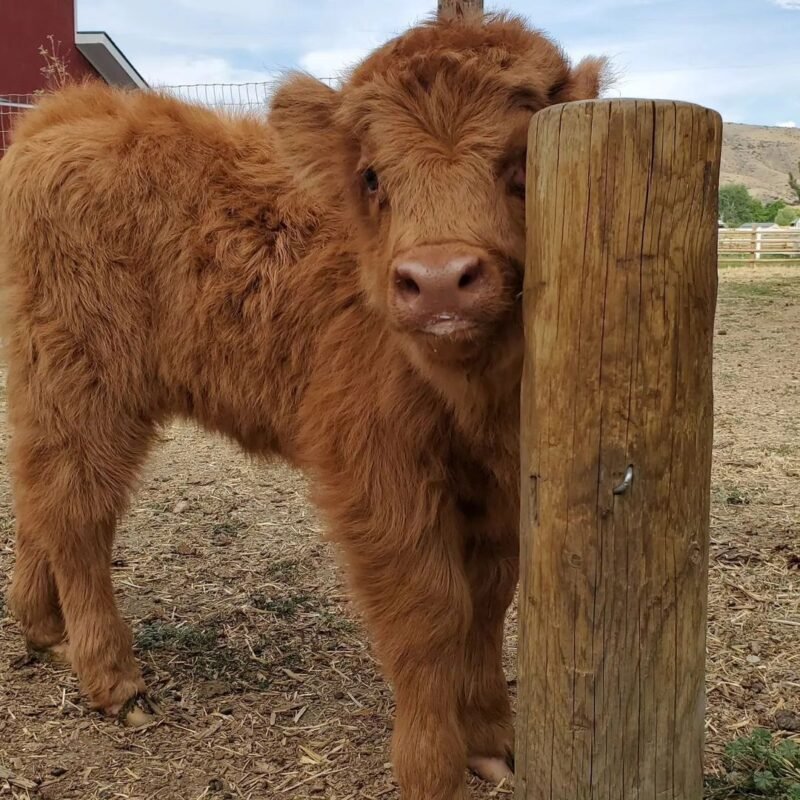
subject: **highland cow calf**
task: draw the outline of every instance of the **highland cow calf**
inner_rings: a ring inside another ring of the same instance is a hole
[[[491,780],[508,775],[513,751],[512,721],[501,661],[503,620],[517,581],[518,439],[526,133],[531,115],[548,104],[597,96],[602,63],[591,59],[573,70],[558,48],[517,19],[493,16],[420,25],[385,45],[356,68],[338,92],[305,75],[290,76],[275,94],[267,120],[229,119],[157,94],[119,92],[100,86],[73,87],[43,101],[19,124],[14,145],[0,164],[0,260],[5,291],[17,554],[9,600],[32,649],[64,648],[93,706],[111,714],[128,713],[146,692],[128,630],[115,607],[110,571],[113,532],[160,426],[178,415],[236,439],[249,453],[278,454],[313,478],[315,499],[343,553],[379,657],[397,696],[393,767],[407,800],[463,799],[467,764]]]

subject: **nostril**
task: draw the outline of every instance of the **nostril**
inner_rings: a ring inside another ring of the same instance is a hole
[[[400,292],[403,294],[410,296],[418,296],[421,292],[420,288],[414,279],[406,276],[398,278],[396,283]]]
[[[458,284],[459,288],[463,289],[470,285],[474,281],[474,277],[471,272],[466,272],[460,277]]]
[[[482,270],[480,263],[479,262],[469,266],[464,270],[459,279],[458,284],[458,289],[465,289],[471,286],[477,282],[481,276]]]

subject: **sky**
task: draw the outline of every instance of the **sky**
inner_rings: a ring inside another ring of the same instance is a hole
[[[486,10],[510,10],[526,17],[534,26],[553,36],[574,60],[589,54],[609,55],[619,78],[609,96],[662,98],[693,101],[718,110],[728,122],[800,127],[800,0],[507,0],[500,4],[486,0]],[[151,85],[269,81],[296,67],[320,77],[335,77],[374,48],[435,10],[435,0],[202,0],[77,0],[78,30],[105,30]]]

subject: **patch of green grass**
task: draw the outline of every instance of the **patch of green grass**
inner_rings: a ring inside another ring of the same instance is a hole
[[[297,562],[290,559],[287,559],[271,563],[267,568],[267,574],[274,579],[286,581],[290,581],[298,575],[299,568]]]
[[[305,652],[300,645],[293,629],[285,627],[279,627],[261,636],[252,643],[253,652],[261,661],[261,669],[271,676],[275,671],[279,671],[283,668],[294,670],[305,670]]]
[[[241,532],[243,526],[241,522],[229,520],[221,523],[215,524],[212,529],[212,535],[216,537],[231,537],[236,535]]]
[[[750,282],[731,281],[724,283],[719,293],[726,295],[746,299],[764,299],[797,297],[798,293],[797,285],[794,281],[788,282],[774,280],[772,281]]]
[[[281,667],[293,670],[301,670],[305,668],[305,663],[301,653],[294,651],[289,651],[284,654],[282,659],[274,665],[277,667]]]
[[[218,632],[214,629],[188,625],[178,626],[161,622],[147,622],[137,632],[135,641],[138,649],[142,651],[167,650],[178,652],[198,653],[206,651],[215,646],[218,639]]]
[[[726,504],[731,505],[750,505],[750,498],[744,491],[734,486],[722,487],[722,495]]]
[[[745,267],[759,266],[752,258],[749,254],[729,254],[720,258],[718,265],[720,269],[733,269]],[[774,257],[782,261],[779,267],[800,267],[800,259],[792,258],[790,254],[772,254],[769,259]]]
[[[352,620],[328,610],[323,610],[320,616],[321,622],[321,627],[327,631],[334,631],[349,634],[353,634],[358,631],[358,627]]]
[[[724,259],[720,259],[718,265],[720,270],[735,269],[750,267],[752,266],[752,260],[743,254],[742,256],[732,255],[725,256]]]
[[[178,672],[188,669],[193,677],[205,680],[220,680],[229,686],[232,692],[246,686],[266,687],[263,681],[257,679],[258,665],[250,659],[249,652],[233,647],[224,641],[216,623],[205,626],[188,625],[178,626],[162,622],[150,622],[142,625],[136,633],[135,640],[137,649],[141,651],[162,652],[169,654],[169,672]]]
[[[773,297],[777,294],[775,285],[770,283],[754,283],[736,282],[729,285],[726,290],[729,294],[740,297]]]
[[[765,730],[757,730],[751,735],[734,741],[727,746],[724,759],[725,775],[707,779],[705,795],[707,800],[800,800],[800,746],[790,740],[778,740]]]
[[[251,596],[250,601],[251,605],[260,610],[271,612],[282,618],[290,618],[300,609],[307,606],[313,599],[311,596],[302,594],[283,597],[271,598],[259,593]]]

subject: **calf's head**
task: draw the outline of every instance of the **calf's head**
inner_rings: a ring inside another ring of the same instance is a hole
[[[502,332],[519,323],[518,310],[525,250],[524,199],[527,128],[532,114],[550,104],[598,96],[605,62],[589,58],[573,69],[558,46],[514,17],[496,15],[432,22],[415,27],[373,53],[350,73],[338,92],[303,74],[290,78],[274,96],[271,115],[279,154],[289,166],[299,187],[322,208],[343,216],[357,246],[363,288],[373,307],[415,347],[462,357],[483,350]]]

